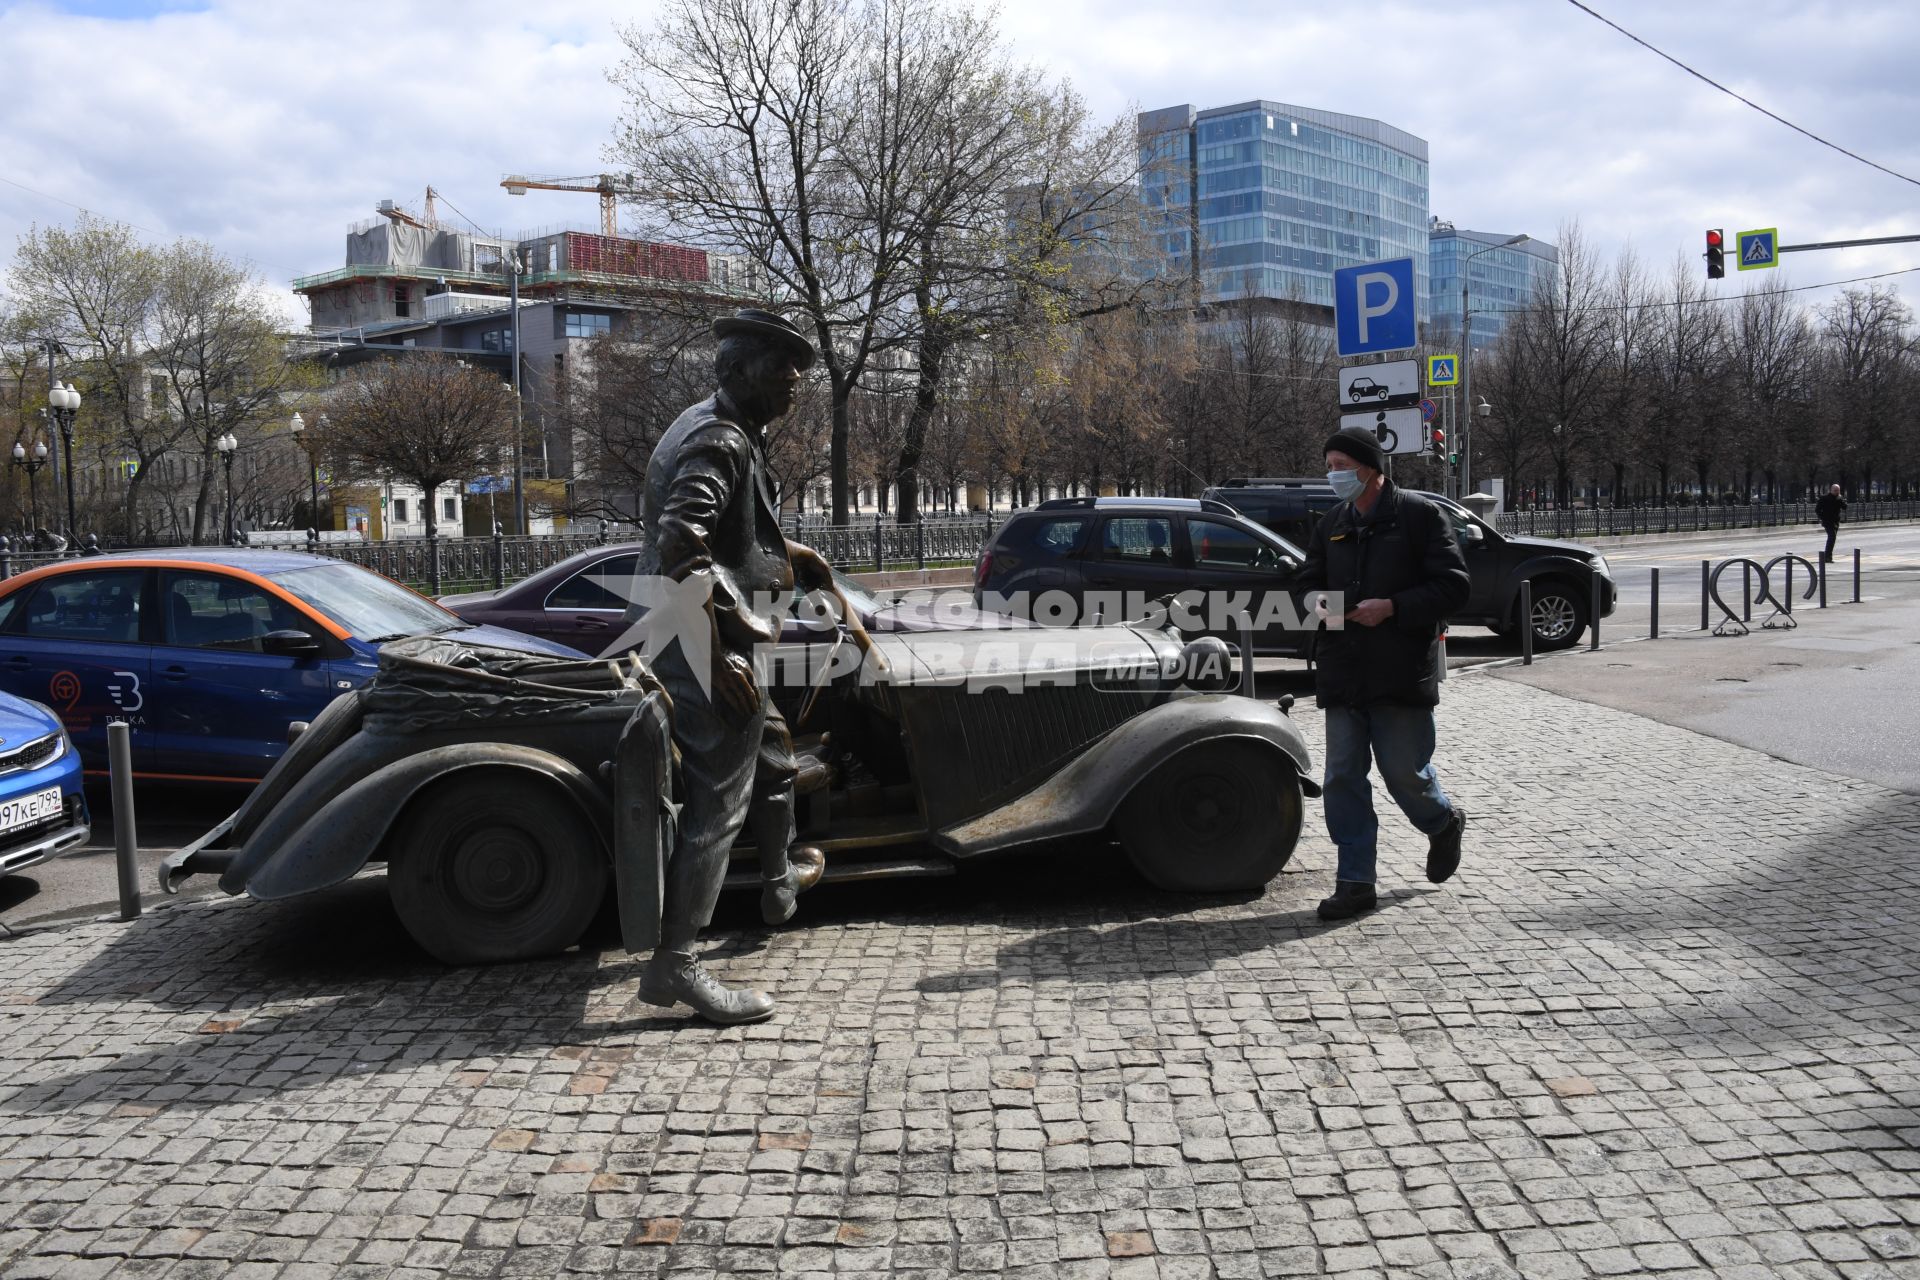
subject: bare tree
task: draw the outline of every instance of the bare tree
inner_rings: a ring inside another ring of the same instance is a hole
[[[904,92],[890,50],[908,46],[935,10],[928,0],[671,0],[652,29],[623,29],[629,56],[612,75],[629,107],[612,154],[640,181],[644,205],[661,210],[667,225],[704,242],[752,255],[778,291],[792,298],[811,324],[832,395],[831,500],[836,522],[848,516],[849,402],[874,351],[890,341],[885,322],[912,290],[906,266],[914,247],[908,196],[926,144],[941,123],[926,103]]]
[[[38,226],[20,239],[9,276],[22,305],[45,328],[41,336],[60,342],[76,367],[68,375],[79,380],[85,393],[78,431],[104,430],[117,439],[138,463],[126,491],[128,529],[136,524],[140,489],[150,464],[173,448],[184,428],[181,424],[153,411],[148,395],[145,358],[154,296],[160,273],[159,254],[140,242],[132,228],[82,215],[74,229]]]
[[[191,536],[200,543],[220,500],[214,489],[219,439],[230,432],[249,449],[254,436],[279,424],[285,395],[306,381],[287,360],[252,273],[200,241],[183,240],[157,254],[157,273],[150,307],[148,376],[165,388],[165,412],[181,426],[175,438],[191,441],[200,458],[200,486],[195,500]]]
[[[444,483],[482,473],[512,445],[513,431],[511,406],[496,375],[444,356],[424,354],[412,358],[360,366],[349,380],[328,392],[326,436],[319,444],[345,471],[394,476],[416,484],[423,490],[428,537],[435,536],[435,492]]]
[[[1827,407],[1827,462],[1837,470],[1843,483],[1852,484],[1857,477],[1868,494],[1872,492],[1876,458],[1888,456],[1903,394],[1910,387],[1912,350],[1907,334],[1914,316],[1891,289],[1875,285],[1867,289],[1848,289],[1820,310],[1821,336],[1824,353],[1824,400]]]
[[[1508,318],[1506,333],[1517,368],[1502,393],[1511,397],[1512,416],[1538,433],[1538,444],[1553,464],[1558,501],[1569,502],[1573,461],[1586,436],[1603,425],[1603,388],[1608,369],[1608,332],[1602,302],[1599,262],[1575,222],[1560,228],[1558,257],[1553,274],[1540,278],[1527,307]]]

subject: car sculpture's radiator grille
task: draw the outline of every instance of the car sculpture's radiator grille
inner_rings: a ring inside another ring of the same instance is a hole
[[[902,702],[927,700],[920,708],[905,707],[914,738],[913,751],[928,823],[934,830],[986,811],[1022,795],[1076,757],[1087,746],[1147,709],[1154,696],[1150,691],[1101,689],[1082,684],[1033,686],[1020,691],[986,690],[968,693],[952,689],[906,692]]]
[[[57,756],[60,749],[61,739],[59,734],[55,733],[33,741],[10,752],[0,753],[0,773],[5,773],[35,768]]]

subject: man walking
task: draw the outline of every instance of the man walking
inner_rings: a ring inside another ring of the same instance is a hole
[[[1317,702],[1325,711],[1324,808],[1328,830],[1338,852],[1335,891],[1317,907],[1321,920],[1343,920],[1374,909],[1378,826],[1368,769],[1376,760],[1386,789],[1412,824],[1430,838],[1426,877],[1437,884],[1450,878],[1459,864],[1465,816],[1443,791],[1433,767],[1441,626],[1468,598],[1472,581],[1445,514],[1425,498],[1399,490],[1385,475],[1380,447],[1370,432],[1346,427],[1324,445],[1330,483],[1342,502],[1317,523],[1298,582],[1305,590],[1340,592],[1344,626],[1319,633],[1315,652]]]
[[[679,750],[683,797],[677,843],[666,864],[659,944],[642,973],[639,998],[663,1008],[684,1002],[709,1021],[728,1025],[770,1017],[774,1002],[762,992],[725,987],[699,964],[692,952],[697,934],[711,920],[735,837],[750,823],[761,862],[763,919],[778,924],[793,916],[796,895],[819,880],[825,858],[811,846],[793,846],[796,763],[788,730],[755,671],[754,651],[778,639],[777,612],[785,609],[796,574],[809,591],[831,587],[830,569],[815,551],[784,538],[772,500],[765,453],[767,425],[791,410],[803,371],[814,361],[813,347],[791,323],[770,311],[745,310],[715,322],[717,393],[687,409],[665,432],[649,460],[642,510],[645,544],[637,572],[706,588],[693,639],[679,635],[658,652],[652,667],[672,700],[672,738]]]
[[[1841,497],[1842,489],[1837,483],[1831,486],[1828,492],[1820,497],[1816,504],[1816,515],[1827,534],[1826,546],[1819,556],[1822,562],[1832,562],[1839,525],[1843,514],[1849,504]]]

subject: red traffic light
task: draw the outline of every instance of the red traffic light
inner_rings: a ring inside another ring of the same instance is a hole
[[[1718,230],[1708,230],[1706,233],[1707,244],[1710,246],[1720,246],[1723,242],[1722,233]]]

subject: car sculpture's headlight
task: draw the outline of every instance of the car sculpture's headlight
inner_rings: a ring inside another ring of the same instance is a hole
[[[1203,692],[1225,692],[1237,687],[1238,679],[1232,668],[1233,649],[1219,636],[1201,636],[1187,643],[1182,650],[1179,683],[1188,688]]]
[[[1603,577],[1611,578],[1610,567],[1604,555],[1596,554],[1592,560],[1593,571]]]

